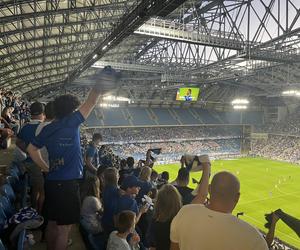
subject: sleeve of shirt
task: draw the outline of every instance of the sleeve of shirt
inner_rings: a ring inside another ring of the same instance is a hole
[[[178,224],[180,210],[179,212],[174,218],[172,221],[170,231],[170,240],[174,243],[179,243],[179,239]]]
[[[39,148],[41,148],[45,146],[45,144],[47,136],[47,131],[46,127],[44,128],[43,128],[41,132],[40,131],[39,135],[32,139],[30,143],[36,147]]]
[[[136,201],[134,200],[133,202],[130,210],[134,212],[135,214],[136,212],[136,216],[139,212],[139,209]]]
[[[87,159],[88,157],[93,158],[95,154],[95,149],[91,147],[88,147],[86,151],[86,155]]]
[[[25,138],[24,134],[25,136],[24,127],[22,127],[17,135],[17,139],[18,138],[24,141],[24,136]]]
[[[257,234],[257,235],[254,245],[252,249],[255,250],[267,250],[269,249],[267,245],[266,241],[263,237],[258,231]]]
[[[67,125],[70,127],[79,127],[81,123],[83,123],[85,120],[81,113],[79,112],[81,111],[76,111],[72,113],[67,119]]]

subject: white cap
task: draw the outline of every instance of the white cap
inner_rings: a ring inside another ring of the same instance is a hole
[[[200,162],[203,163],[210,163],[210,160],[208,155],[201,155],[198,157]]]

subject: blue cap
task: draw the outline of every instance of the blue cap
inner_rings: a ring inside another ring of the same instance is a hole
[[[141,185],[141,181],[136,177],[132,175],[130,175],[126,177],[125,178],[122,183],[121,188],[124,190],[128,189],[126,188],[136,187],[140,187]]]

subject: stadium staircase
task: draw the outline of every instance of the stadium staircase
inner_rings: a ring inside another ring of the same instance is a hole
[[[174,119],[181,125],[183,125],[182,120],[181,122],[180,118],[173,109],[168,109],[169,112]]]
[[[132,116],[127,108],[125,109],[121,109],[121,111],[124,117],[124,119],[128,121],[130,126],[133,126],[134,125],[132,119],[133,119]]]
[[[199,124],[204,124],[203,120],[202,120],[197,112],[192,108],[188,110],[190,111],[189,112],[201,123]]]
[[[104,115],[101,109],[95,109],[95,112],[97,120],[100,122],[101,126],[104,126],[104,120],[103,122]]]
[[[151,108],[146,108],[146,111],[151,120],[156,124],[154,125],[159,125],[157,116],[155,114]]]
[[[213,111],[210,112],[213,117],[217,120],[218,120],[220,124],[223,124],[224,122],[221,118],[219,114],[217,112]]]

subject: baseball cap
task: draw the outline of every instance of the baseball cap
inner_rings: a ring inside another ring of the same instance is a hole
[[[125,178],[122,183],[121,187],[124,191],[125,190],[128,188],[135,187],[140,187],[142,183],[138,178],[132,175],[130,175],[126,177]]]
[[[44,113],[44,105],[42,103],[38,102],[33,102],[35,103],[32,103],[30,107],[30,111],[31,115],[39,115],[43,113]]]

